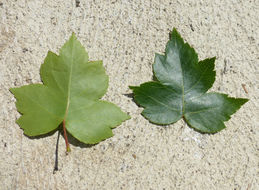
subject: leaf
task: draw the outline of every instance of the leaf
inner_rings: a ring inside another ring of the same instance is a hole
[[[155,56],[155,62],[153,65],[154,76],[158,80],[144,83],[138,87],[134,86],[130,86],[134,94],[134,101],[144,108],[142,115],[153,123],[165,125],[176,122],[182,118],[192,127],[196,130],[203,133],[214,133],[226,128],[223,122],[229,120],[231,115],[237,111],[242,105],[248,101],[247,99],[237,98],[231,98],[224,94],[216,93],[206,93],[212,86],[215,80],[215,74],[214,67],[215,57],[203,60],[204,61],[198,61],[198,56],[194,49],[190,47],[188,43],[185,43],[181,37],[174,28],[170,35],[170,39],[166,46],[165,55],[157,54]]]
[[[34,84],[10,89],[17,99],[16,106],[18,111],[23,115],[16,121],[28,136],[35,136],[45,134],[57,129],[60,124],[63,123],[63,127],[78,140],[84,143],[91,144],[97,143],[114,135],[111,129],[120,124],[131,117],[121,111],[119,107],[106,101],[98,100],[107,92],[108,83],[108,79],[101,61],[89,61],[87,53],[74,34],[70,38],[60,50],[59,56],[52,52],[48,52],[47,56],[40,69],[40,75],[44,84]]]

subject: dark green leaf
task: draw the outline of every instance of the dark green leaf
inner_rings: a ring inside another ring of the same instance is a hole
[[[204,61],[198,61],[198,57],[194,49],[190,47],[188,43],[185,43],[181,37],[175,29],[173,29],[166,47],[165,55],[155,54],[155,63],[153,67],[154,74],[157,81],[147,82],[137,87],[132,86],[130,87],[133,91],[135,100],[140,106],[144,107],[143,116],[152,122],[158,124],[170,124],[175,122],[182,118],[184,118],[187,123],[196,130],[205,133],[215,133],[226,127],[223,122],[230,119],[231,114],[235,113],[248,99],[236,98],[231,98],[224,94],[216,93],[206,93],[212,86],[215,80],[215,74],[214,67],[215,57],[203,60]]]

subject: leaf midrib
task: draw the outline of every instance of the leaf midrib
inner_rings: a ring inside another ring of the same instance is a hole
[[[182,76],[182,106],[181,113],[182,111],[181,115],[184,116],[185,106],[184,102],[185,100],[184,94],[185,96],[184,89],[184,77],[182,65],[182,62],[179,52],[182,48],[183,49],[183,46],[181,46],[181,49],[178,50],[178,54],[180,62],[180,64],[179,62],[181,70]],[[176,41],[175,43],[177,44]]]
[[[68,111],[70,104],[70,92],[71,88],[70,87],[71,85],[72,75],[74,63],[75,62],[74,59],[74,41],[72,41],[72,53],[71,58],[72,62],[70,68],[69,78],[68,85],[68,90],[67,94],[68,92],[67,99],[67,104],[65,113],[64,120],[65,122],[68,112]]]
[[[198,80],[185,92],[184,83],[184,73],[183,71],[181,59],[180,58],[180,62],[182,77],[182,111],[181,109],[182,113],[182,117],[183,116],[186,114],[185,111],[185,97],[200,81],[203,76],[206,72],[209,66],[208,64],[207,66],[203,72],[202,73]],[[180,50],[184,47],[182,46]]]

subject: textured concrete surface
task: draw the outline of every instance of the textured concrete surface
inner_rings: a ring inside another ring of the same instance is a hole
[[[80,0],[77,8],[75,0],[42,1],[34,0],[0,0],[0,189],[89,189],[99,190],[106,189],[169,190],[173,189],[226,190],[259,190],[259,173],[258,134],[259,112],[258,102],[259,92],[259,21],[259,0],[216,0],[212,1],[196,0],[163,1],[137,0],[133,1],[119,0],[110,1],[96,0]],[[69,37],[73,30],[86,48],[92,61],[102,59],[110,79],[110,86],[104,99],[114,102],[133,117],[114,130],[115,136],[90,148],[74,141],[71,154],[66,157],[64,139],[60,139],[59,164],[60,170],[53,176],[54,156],[57,133],[47,137],[31,139],[23,135],[23,132],[15,122],[19,115],[16,110],[14,96],[7,90],[11,87],[40,82],[39,69],[48,50],[56,52]],[[251,99],[226,124],[228,128],[214,135],[202,135],[192,130],[181,121],[169,126],[161,127],[151,124],[140,115],[142,110],[128,97],[123,94],[131,93],[127,85],[138,85],[152,78],[152,65],[155,52],[163,52],[168,38],[168,33],[175,26],[183,37],[197,50],[200,59],[217,56],[216,65],[217,78],[212,90],[227,93],[235,97],[245,97]],[[242,87],[243,83],[246,87],[248,94]]]

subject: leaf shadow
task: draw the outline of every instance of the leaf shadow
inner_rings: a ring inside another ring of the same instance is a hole
[[[133,93],[128,93],[126,94],[122,94],[125,96],[129,98],[133,99],[134,95]]]
[[[152,80],[158,82],[159,82],[159,81],[155,75],[154,71],[153,70],[153,75]]]
[[[90,148],[96,145],[97,144],[86,144],[78,140],[74,137],[68,132],[67,131],[67,135],[69,143],[70,144],[74,146],[76,146],[82,148]],[[64,140],[65,140],[63,130],[62,124],[60,124],[57,128],[52,131],[51,131],[48,133],[42,135],[34,136],[29,136],[25,134],[24,135],[30,139],[32,140],[35,139],[39,139],[51,136],[55,134],[56,132],[60,130],[61,132],[61,134]]]
[[[45,134],[35,136],[31,136],[27,135],[24,133],[25,136],[32,140],[35,139],[39,139],[44,138],[50,136],[51,136],[57,131],[58,131],[59,128],[58,128],[54,129],[54,130],[49,132]]]
[[[67,135],[68,143],[74,146],[82,148],[90,148],[96,145],[97,144],[86,144],[78,140],[74,137],[67,131]],[[61,123],[58,128],[59,131],[60,129],[61,133],[61,134],[65,142],[65,140],[64,133],[62,123]]]
[[[222,129],[218,131],[211,132],[207,132],[201,131],[194,127],[190,124],[189,123],[185,117],[183,116],[182,118],[186,124],[186,125],[192,129],[196,132],[201,133],[199,134],[204,134],[212,136],[216,134],[217,133],[222,130]]]
[[[86,144],[78,140],[74,137],[68,132],[67,131],[67,136],[69,144],[70,144],[77,147],[84,148],[90,148],[96,145],[97,144]],[[65,140],[63,131],[62,129],[62,133],[61,133],[63,137],[63,140],[64,138]]]

